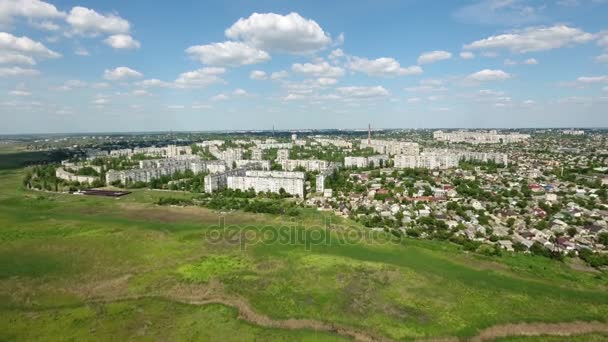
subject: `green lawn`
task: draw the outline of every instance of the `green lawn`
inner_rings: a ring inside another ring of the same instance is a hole
[[[388,241],[383,235],[367,240],[355,239],[353,234],[365,231],[353,223],[332,217],[332,231],[323,230],[324,218],[315,211],[307,211],[298,219],[243,213],[227,213],[223,222],[232,230],[221,229],[219,215],[206,209],[159,207],[151,204],[161,196],[191,196],[187,194],[141,190],[120,199],[27,191],[20,188],[23,170],[0,170],[0,340],[69,340],[99,338],[172,340],[179,339],[214,340],[339,340],[339,336],[307,330],[288,330],[264,328],[238,319],[236,309],[220,305],[188,305],[181,303],[218,297],[238,298],[248,303],[257,313],[276,319],[301,318],[333,323],[392,339],[403,340],[426,337],[473,336],[482,329],[496,324],[524,322],[558,322],[578,320],[605,320],[608,314],[607,276],[603,273],[587,273],[573,270],[568,265],[542,258],[521,255],[493,258],[464,253],[458,246],[442,242],[414,240]],[[243,234],[251,243],[238,243],[239,234]],[[349,234],[351,242],[342,241],[345,231]]]

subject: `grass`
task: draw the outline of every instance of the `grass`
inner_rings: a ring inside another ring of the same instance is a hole
[[[81,339],[172,339],[223,340],[340,340],[338,336],[304,330],[268,329],[239,320],[235,309],[219,305],[193,306],[161,298],[205,298],[210,295],[244,299],[257,312],[275,319],[304,318],[339,324],[394,339],[452,336],[468,337],[491,325],[515,322],[557,322],[579,320],[604,320],[608,312],[607,274],[576,271],[565,264],[546,259],[521,255],[496,258],[467,254],[454,244],[409,239],[389,242],[383,234],[367,239],[357,239],[355,233],[364,231],[355,224],[333,217],[331,229],[324,229],[325,218],[315,211],[306,211],[296,220],[276,216],[239,213],[225,214],[223,229],[218,214],[202,208],[175,208],[154,206],[154,201],[168,193],[140,189],[120,199],[27,191],[20,188],[22,169],[0,170],[0,340]],[[126,300],[149,295],[157,297]],[[182,192],[170,196],[191,196]]]

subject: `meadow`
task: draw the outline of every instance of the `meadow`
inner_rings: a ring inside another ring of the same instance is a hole
[[[238,212],[221,213],[202,208],[158,206],[154,204],[161,197],[189,198],[188,193],[142,190],[118,199],[34,191],[22,189],[23,168],[0,169],[0,340],[79,340],[83,339],[192,340],[256,340],[339,341],[353,338],[363,340],[407,340],[431,338],[468,339],[491,327],[511,323],[597,322],[605,328],[608,315],[608,275],[598,271],[580,271],[563,262],[525,255],[490,257],[465,253],[459,246],[443,242],[396,238],[379,233],[372,234],[354,223],[306,209],[298,218]],[[504,337],[500,341],[557,340],[563,339],[598,340],[608,338],[605,330],[572,337]]]

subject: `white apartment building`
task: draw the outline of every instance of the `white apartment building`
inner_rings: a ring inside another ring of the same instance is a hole
[[[292,160],[286,159],[288,160],[281,160],[280,162],[282,169],[288,171],[292,171],[299,167],[303,167],[307,171],[324,171],[330,166],[330,162],[323,160]]]
[[[287,149],[280,149],[278,150],[277,151],[277,158],[276,158],[278,161],[285,160],[289,159],[289,150]]]
[[[253,148],[251,151],[251,159],[254,160],[263,160],[263,150],[258,148]]]
[[[252,189],[256,192],[268,192],[279,193],[281,188],[291,195],[304,196],[304,186],[305,178],[304,173],[300,172],[263,171],[246,171],[245,175],[234,175],[228,176],[226,186],[231,189],[238,189],[245,191]]]
[[[346,156],[344,160],[344,165],[346,168],[350,168],[354,167],[359,168],[365,168],[368,166],[368,162],[367,157],[358,157]]]
[[[526,134],[522,134],[515,132],[507,134],[499,134],[496,130],[484,131],[464,131],[444,132],[440,130],[433,132],[433,138],[438,141],[449,142],[464,142],[476,144],[499,143],[514,143],[524,141],[530,138],[530,135]]]
[[[61,167],[60,167],[56,169],[55,176],[60,179],[73,182],[86,183],[90,184],[94,182],[96,180],[100,177],[90,176],[76,175],[69,172],[65,170]]]
[[[266,160],[248,160],[242,159],[244,160],[235,160],[236,167],[239,168],[255,169],[260,170],[270,170],[271,166],[271,165],[270,161]]]
[[[415,155],[419,154],[419,143],[398,141],[384,140],[374,140],[362,139],[361,141],[360,148],[372,148],[376,152],[382,154],[398,155],[402,154],[409,155]]]
[[[287,143],[268,142],[264,143],[261,143],[257,144],[257,147],[264,150],[269,149],[290,149],[293,147],[293,143]]]
[[[412,156],[400,155],[393,158],[395,168],[414,168],[437,169],[445,169],[458,167],[460,161],[463,160],[486,162],[492,161],[501,164],[508,165],[508,155],[501,153],[493,153],[453,150],[431,150],[420,153],[418,156]]]

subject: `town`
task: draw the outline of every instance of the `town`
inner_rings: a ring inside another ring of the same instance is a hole
[[[269,132],[253,135],[246,132],[221,134],[212,139],[196,141],[178,140],[161,145],[140,146],[143,140],[130,140],[131,147],[111,148],[121,137],[107,137],[101,145],[96,138],[83,146],[70,146],[72,156],[51,171],[39,166],[24,179],[24,184],[33,189],[81,194],[84,189],[129,189],[148,188],[167,192],[165,204],[197,204],[220,210],[242,209],[261,199],[274,202],[273,210],[268,212],[297,214],[297,208],[311,208],[359,222],[367,228],[415,238],[447,240],[464,246],[465,250],[491,255],[507,252],[531,253],[559,259],[568,256],[579,256],[596,268],[607,265],[608,229],[608,135],[602,130],[539,129],[526,131],[464,130],[372,130],[370,125],[367,130],[320,132]],[[185,203],[171,200],[171,190],[199,194],[194,201]],[[264,212],[264,205],[249,210]]]

